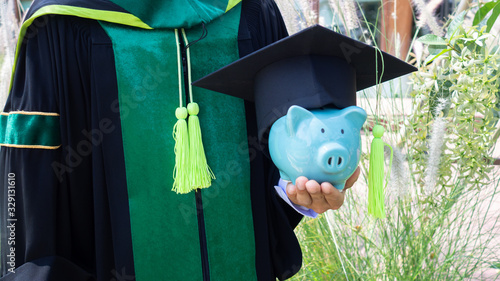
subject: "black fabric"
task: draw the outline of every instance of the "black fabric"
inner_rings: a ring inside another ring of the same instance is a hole
[[[112,45],[108,37],[96,21],[68,16],[50,16],[42,16],[37,23],[30,27],[19,53],[13,87],[4,111],[36,111],[60,113],[62,147],[56,150],[0,148],[0,181],[6,183],[9,173],[14,173],[16,189],[15,274],[8,273],[9,235],[4,224],[9,219],[7,209],[2,207],[0,211],[1,227],[0,280],[135,280],[128,200],[118,102],[118,95]],[[259,280],[275,280],[275,276],[283,279],[292,275],[300,268],[301,260],[300,248],[292,230],[302,217],[277,197],[273,187],[277,183],[279,175],[276,168],[255,141],[257,137],[253,104],[246,103],[251,164],[252,201],[257,255],[257,274]],[[244,0],[239,37],[240,55],[244,55],[287,35],[283,22],[275,4],[270,0]],[[0,192],[0,206],[7,206],[8,194],[7,185],[2,185]],[[76,1],[84,7],[102,2],[104,9],[113,10],[108,1]],[[56,3],[51,1],[36,1],[29,12],[33,13],[44,4]],[[69,4],[69,0],[57,3]]]
[[[97,262],[97,276],[112,276],[118,279],[119,276],[134,276],[134,269],[130,221],[128,203],[128,197],[125,173],[125,164],[121,132],[121,126],[118,102],[118,87],[116,81],[116,75],[113,50],[111,41],[99,24],[94,21],[91,25],[94,36],[94,43],[91,56],[93,62],[91,72],[93,73],[91,85],[96,85],[92,90],[92,102],[91,107],[96,109],[97,113],[92,112],[92,126],[93,130],[91,140],[92,144],[96,147],[97,154],[104,157],[93,157],[95,206],[100,205],[102,210],[95,208],[96,214],[105,214],[104,216],[96,215],[96,237],[103,237],[96,241],[97,256],[106,257],[111,254],[113,256]],[[100,174],[99,171],[106,171]]]
[[[266,146],[261,144],[258,140],[256,122],[248,125],[247,129],[249,138],[249,150],[251,162],[251,175],[252,201],[256,246],[256,261],[258,280],[276,280],[271,276],[275,276],[282,280],[289,278],[299,271],[302,263],[302,256],[300,246],[293,230],[303,217],[293,209],[280,198],[276,194],[272,186],[276,185],[279,179],[279,172],[270,159]],[[245,102],[246,118],[255,118],[255,107],[253,103]]]
[[[242,12],[239,33],[239,54],[241,58],[288,35],[283,19],[276,4],[273,0],[242,0]]]
[[[291,277],[300,269],[302,262],[302,256],[299,244],[293,230],[303,217],[277,197],[273,187],[279,181],[279,172],[270,159],[266,144],[259,141],[255,110],[255,103],[245,101],[246,118],[254,122],[248,122],[247,131],[249,142],[249,151],[251,163],[251,174],[252,202],[257,255],[256,256],[257,275],[259,280],[275,280],[274,275],[281,280]],[[274,1],[243,1],[238,42],[240,58],[289,35],[288,34],[284,22]]]
[[[50,256],[28,262],[24,264],[15,270],[15,274],[8,275],[1,279],[4,281],[31,280],[42,280],[57,281],[61,280],[82,281],[91,281],[95,280],[95,277],[66,259],[59,257]],[[22,279],[17,277],[22,276]]]
[[[65,16],[47,16],[44,20],[47,24],[37,29],[37,35],[30,38],[22,45],[21,54],[27,53],[30,57],[19,55],[13,87],[4,111],[24,110],[60,113],[62,148],[56,150],[16,149],[1,147],[0,180],[5,181],[8,173],[16,173],[16,218],[20,224],[16,226],[16,268],[27,262],[50,256],[65,258],[93,276],[99,276],[98,280],[108,280],[119,275],[134,275],[127,192],[120,123],[118,110],[116,76],[111,42],[98,23],[94,21]],[[2,238],[2,275],[7,273],[9,266],[3,258],[7,256],[8,242]],[[9,280],[28,280],[19,272],[11,275]],[[3,207],[7,199],[7,190],[3,188],[0,199]],[[0,210],[2,222],[6,221],[6,210]]]

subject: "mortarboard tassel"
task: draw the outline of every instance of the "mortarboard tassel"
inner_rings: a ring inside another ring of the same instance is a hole
[[[188,169],[189,167],[189,141],[188,128],[186,119],[188,115],[186,107],[183,107],[182,100],[182,82],[179,40],[177,34],[177,30],[175,30],[176,40],[177,44],[178,62],[179,95],[179,106],[176,110],[175,114],[177,119],[178,119],[173,129],[173,137],[175,141],[174,151],[175,155],[175,165],[173,173],[174,181],[172,190],[178,193],[187,193],[192,190],[190,186]]]
[[[189,145],[190,153],[190,184],[193,189],[211,187],[211,180],[215,178],[213,173],[207,163],[206,157],[202,141],[202,137],[199,119],[197,115],[199,111],[199,107],[197,103],[192,102],[188,104],[189,122],[188,126],[190,138]]]
[[[390,162],[392,162],[392,148],[381,139],[384,133],[384,127],[380,125],[375,125],[373,128],[372,133],[374,137],[371,144],[371,149],[369,161],[369,170],[368,185],[369,189],[368,200],[368,212],[376,218],[386,218],[385,209],[385,187],[383,183],[384,179],[384,146],[386,145],[391,148]]]
[[[189,177],[191,189],[206,188],[211,186],[211,180],[216,178],[207,163],[206,157],[202,140],[202,136],[198,114],[199,112],[199,105],[193,101],[191,74],[190,53],[189,46],[186,50],[187,60],[187,66],[190,102],[187,107],[189,115],[188,125],[189,135],[189,148],[190,152],[189,165]],[[187,47],[189,45],[184,29],[181,30]]]
[[[188,166],[189,156],[189,152],[188,131],[186,119],[188,113],[186,107],[178,107],[175,114],[178,120],[174,126],[174,130],[173,135],[175,142],[174,150],[175,156],[174,179],[173,190],[177,193],[187,193],[191,191],[189,181]]]

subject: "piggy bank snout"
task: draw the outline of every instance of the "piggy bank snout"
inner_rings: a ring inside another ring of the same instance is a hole
[[[328,143],[321,146],[318,151],[318,164],[320,168],[324,170],[325,173],[337,173],[341,172],[347,168],[350,157],[347,149],[341,145],[337,143]]]

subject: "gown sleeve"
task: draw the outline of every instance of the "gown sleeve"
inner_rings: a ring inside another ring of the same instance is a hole
[[[68,190],[62,181],[65,173],[75,171],[78,163],[84,169],[87,163],[74,158],[74,168],[62,163],[63,147],[60,124],[65,117],[58,102],[60,91],[71,90],[76,98],[82,92],[87,90],[82,82],[89,78],[84,75],[80,75],[79,68],[85,68],[87,63],[84,57],[75,56],[75,52],[85,52],[85,42],[80,38],[73,38],[74,32],[67,32],[56,20],[44,17],[38,19],[28,28],[17,57],[11,90],[2,115],[2,145],[0,149],[0,179],[2,183],[0,196],[2,233],[6,233],[8,238],[1,241],[1,260],[2,280],[52,280],[72,276],[79,280],[88,280],[92,277],[84,269],[70,261],[71,252],[75,253],[79,251],[78,247],[72,249],[68,243],[55,243],[59,240],[69,242],[72,231],[84,231],[91,226],[91,218],[84,219],[81,211],[70,207],[64,199],[73,200],[78,198],[83,205],[89,198],[79,190]],[[81,225],[74,225],[68,220],[76,212],[81,212]],[[11,227],[5,232],[5,221]],[[83,255],[82,262],[89,257]],[[6,185],[9,180],[12,184]]]
[[[121,143],[118,112],[112,110],[112,93],[116,91],[116,81],[113,61],[108,58],[113,56],[111,43],[101,38],[107,38],[96,21],[66,16],[43,16],[35,20],[28,29],[18,52],[11,89],[2,116],[0,159],[0,225],[2,234],[0,249],[0,280],[95,280],[95,276],[107,276],[109,281],[126,267],[127,273],[134,273],[130,241],[130,228],[127,221],[128,205],[112,203],[119,201],[126,202],[126,185],[123,173],[115,171],[124,170],[121,147],[113,144]],[[107,196],[109,186],[124,187],[112,197]],[[103,153],[112,153],[115,163],[105,163]],[[96,91],[105,91],[98,96],[111,100],[105,101],[97,99]],[[113,247],[113,243],[121,243],[121,248]],[[116,268],[115,276],[108,268]],[[117,217],[111,221],[110,216]]]

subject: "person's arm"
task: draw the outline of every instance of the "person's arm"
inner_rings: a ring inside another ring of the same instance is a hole
[[[68,112],[64,112],[62,103],[69,97],[76,103],[84,103],[84,92],[89,91],[88,87],[90,79],[87,71],[80,71],[89,67],[87,55],[89,43],[85,35],[88,31],[68,23],[67,17],[44,16],[34,21],[27,31],[17,57],[12,87],[2,115],[0,159],[0,196],[1,256],[1,280],[89,280],[93,275],[84,269],[84,265],[92,263],[92,257],[80,254],[87,245],[77,245],[72,243],[72,239],[84,235],[88,241],[92,241],[93,215],[85,211],[82,206],[92,204],[92,198],[84,187],[91,180],[91,174],[87,173],[86,177],[80,177],[78,184],[70,187],[67,183],[91,167],[91,161],[80,156],[75,148],[74,154],[67,149],[68,144],[79,141],[71,138],[80,126],[88,121],[84,116],[80,117],[82,124],[74,123],[74,127],[68,127]],[[72,256],[79,256],[78,260],[73,260]],[[64,92],[72,94],[63,97]]]

